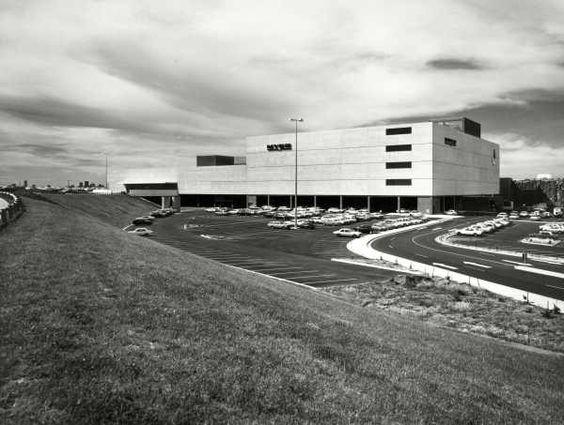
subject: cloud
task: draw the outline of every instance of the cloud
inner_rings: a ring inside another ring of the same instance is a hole
[[[492,138],[500,144],[500,169],[501,177],[526,178],[533,178],[538,174],[551,174],[556,177],[562,175],[562,158],[564,158],[564,145],[556,147],[539,144],[518,134],[512,133],[503,133],[501,134],[492,134]]]
[[[426,65],[431,68],[442,70],[480,70],[485,68],[477,61],[470,59],[443,58],[442,58],[429,60]]]
[[[171,0],[157,4],[147,0],[69,2],[65,0],[39,1],[4,1],[0,29],[0,59],[4,65],[0,78],[0,113],[3,123],[0,145],[19,146],[23,155],[10,157],[12,173],[19,173],[31,164],[51,161],[53,169],[94,170],[84,159],[101,151],[111,152],[121,166],[170,163],[171,158],[206,153],[236,153],[242,149],[245,136],[291,131],[286,118],[297,114],[305,118],[304,131],[364,125],[410,117],[434,117],[444,115],[467,115],[481,122],[487,136],[510,133],[520,134],[525,144],[558,148],[562,143],[562,95],[564,91],[564,7],[561,1],[526,2],[469,0],[464,2],[430,0],[426,2],[361,0],[351,2],[301,1],[190,1]],[[57,147],[68,149],[66,157]]]

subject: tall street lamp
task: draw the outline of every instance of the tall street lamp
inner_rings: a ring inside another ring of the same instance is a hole
[[[288,120],[295,122],[295,180],[294,203],[294,225],[297,229],[297,208],[298,186],[298,122],[304,122],[303,118],[291,118]]]

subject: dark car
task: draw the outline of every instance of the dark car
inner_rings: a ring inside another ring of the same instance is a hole
[[[372,229],[372,226],[369,224],[362,224],[355,227],[354,226],[354,230],[356,230],[362,233],[368,234],[366,233],[371,233]]]
[[[298,226],[299,228],[312,230],[316,227],[315,226],[312,222],[308,221],[303,221],[305,222],[298,222]]]
[[[149,225],[153,223],[153,217],[138,217],[132,220],[132,222],[133,225],[138,225],[142,224]]]

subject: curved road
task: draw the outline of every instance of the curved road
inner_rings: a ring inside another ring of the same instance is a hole
[[[374,249],[400,257],[454,271],[478,278],[517,288],[526,292],[531,292],[558,299],[564,300],[564,266],[555,264],[529,260],[524,264],[520,258],[499,254],[445,246],[435,242],[435,238],[452,228],[461,228],[469,222],[481,221],[477,218],[456,220],[427,228],[422,228],[382,237],[375,240],[371,244]],[[498,230],[498,234],[502,235],[506,228]],[[490,235],[482,238],[494,237]]]

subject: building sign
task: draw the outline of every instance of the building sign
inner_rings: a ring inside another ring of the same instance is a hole
[[[282,144],[270,144],[266,146],[268,152],[269,151],[279,151],[292,150],[292,144],[290,143],[284,143]]]

